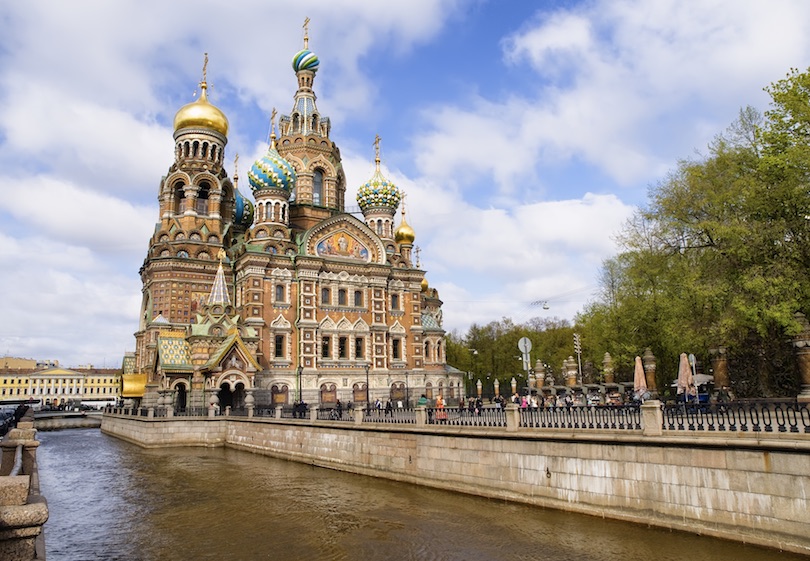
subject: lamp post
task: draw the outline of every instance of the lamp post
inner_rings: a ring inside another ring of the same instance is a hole
[[[301,380],[302,376],[303,366],[299,365],[297,368],[297,375],[298,397],[298,402],[301,403],[302,401],[302,391]]]
[[[408,371],[405,371],[406,392],[405,408],[409,408],[409,388],[408,375]]]
[[[370,405],[369,382],[369,371],[370,367],[368,362],[364,366],[365,371],[366,383],[366,411],[368,415],[370,409]]]

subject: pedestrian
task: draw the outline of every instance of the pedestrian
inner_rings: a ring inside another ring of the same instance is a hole
[[[386,403],[385,410],[385,414],[386,416],[390,416],[392,415],[393,407],[392,402],[389,398]]]

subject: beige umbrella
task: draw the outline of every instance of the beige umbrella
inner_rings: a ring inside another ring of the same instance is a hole
[[[635,359],[634,378],[634,391],[637,398],[641,399],[643,395],[647,392],[647,387],[646,378],[641,357],[637,355]]]
[[[695,386],[693,373],[686,353],[681,353],[680,358],[677,382],[677,394],[680,395],[684,393],[688,395],[695,395]]]

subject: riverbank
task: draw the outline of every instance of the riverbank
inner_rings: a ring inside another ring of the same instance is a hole
[[[158,418],[106,413],[103,418],[101,431],[144,447],[200,446],[227,447],[344,471],[477,495],[702,534],[810,555],[810,483],[806,475],[810,467],[810,434],[685,433],[681,431],[658,431],[659,435],[645,435],[643,430],[561,430],[392,424],[291,419],[230,417]]]

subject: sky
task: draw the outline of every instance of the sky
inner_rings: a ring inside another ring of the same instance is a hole
[[[266,150],[270,112],[290,113],[296,86],[291,58],[303,45],[303,21],[309,16],[309,47],[322,61],[314,84],[319,111],[332,119],[331,137],[341,149],[347,180],[347,206],[354,206],[356,189],[374,174],[374,136],[380,134],[383,173],[406,193],[407,222],[414,228],[422,267],[443,301],[444,329],[464,335],[472,323],[484,324],[507,317],[520,324],[534,317],[572,318],[597,296],[601,263],[617,253],[616,233],[680,159],[700,157],[713,137],[727,129],[745,105],[767,111],[770,99],[762,89],[794,69],[810,66],[810,2],[799,0],[509,0],[296,0],[175,1],[155,0],[28,0],[0,4],[0,355],[58,361],[64,366],[120,367],[123,353],[134,349],[142,285],[139,274],[158,215],[157,189],[173,160],[173,115],[194,97],[206,52],[210,99],[231,121],[226,156],[230,175],[237,152],[243,181],[249,164]]]

